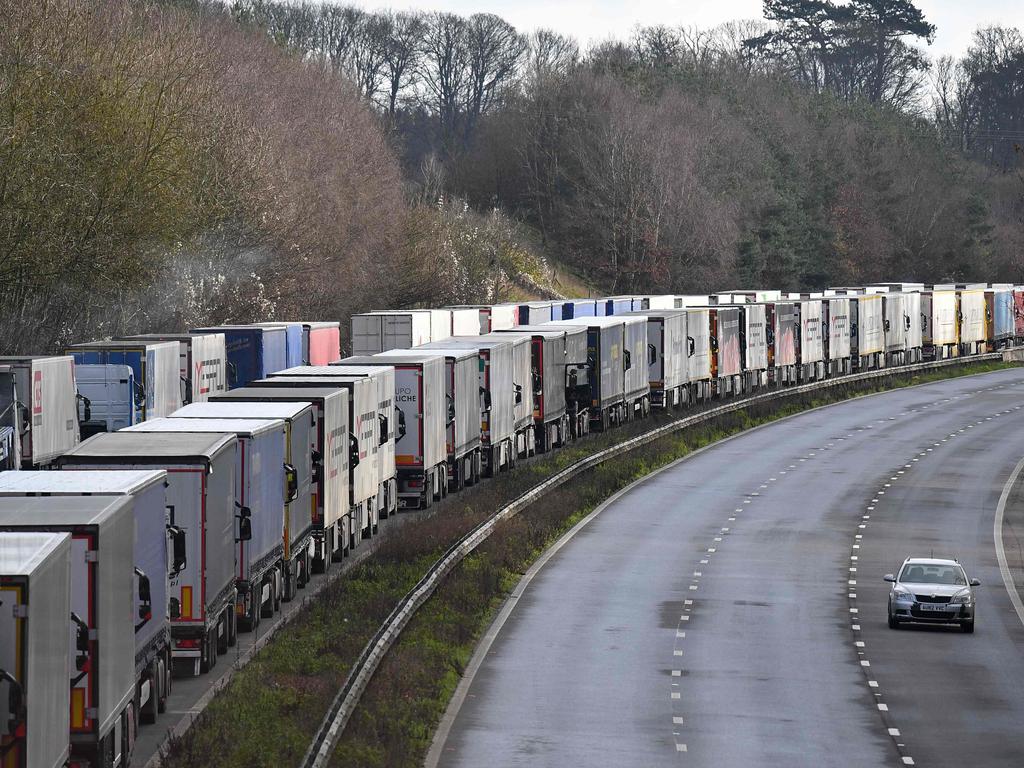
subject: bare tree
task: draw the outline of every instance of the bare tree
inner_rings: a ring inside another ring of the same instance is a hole
[[[425,104],[438,118],[444,150],[450,153],[455,149],[454,142],[462,110],[468,75],[468,53],[466,43],[466,19],[450,13],[434,12],[426,15],[422,48],[423,54],[417,69],[424,88]]]
[[[416,12],[405,12],[393,13],[389,11],[386,15],[390,29],[390,36],[386,50],[384,66],[387,88],[385,109],[392,118],[396,114],[400,93],[414,85],[421,51],[421,43],[426,27],[423,14]]]
[[[391,38],[391,21],[388,15],[362,13],[355,24],[353,43],[350,49],[350,65],[352,75],[361,94],[370,101],[375,100],[386,77],[388,54]]]
[[[526,76],[531,83],[536,84],[551,76],[564,75],[571,71],[579,62],[580,55],[579,46],[576,40],[548,29],[537,29],[527,37],[527,45],[525,71]]]
[[[464,35],[467,67],[466,80],[466,113],[465,136],[467,140],[480,117],[499,99],[504,89],[510,85],[518,73],[518,68],[527,47],[526,39],[509,24],[499,17],[492,14],[473,14],[466,23]]]

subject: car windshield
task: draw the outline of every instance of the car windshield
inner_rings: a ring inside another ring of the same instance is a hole
[[[950,565],[942,565],[914,563],[909,563],[904,566],[899,581],[907,583],[950,585],[966,585],[967,581],[960,566]]]

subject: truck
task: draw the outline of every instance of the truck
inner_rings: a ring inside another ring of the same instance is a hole
[[[235,604],[232,614],[242,630],[254,631],[262,618],[271,618],[277,610],[284,592],[284,544],[288,537],[284,512],[285,504],[297,486],[296,471],[285,462],[287,446],[284,422],[278,419],[192,419],[164,418],[137,425],[121,432],[170,433],[212,433],[234,435],[236,439],[234,470],[235,507],[238,517],[234,560]]]
[[[224,654],[235,639],[235,553],[239,537],[250,524],[242,511],[235,508],[235,459],[237,438],[233,434],[211,433],[183,434],[123,431],[95,435],[61,456],[57,466],[63,469],[166,469],[167,524],[185,532],[184,566],[168,584],[169,592],[172,666],[175,675],[197,675],[215,667],[218,653]]]
[[[906,308],[906,299],[903,293],[885,292],[881,294],[883,310],[883,324],[885,344],[886,365],[902,365],[905,360],[907,347],[908,333],[912,324]]]
[[[447,476],[449,492],[456,492],[479,481],[482,473],[481,440],[481,427],[482,419],[479,380],[480,357],[475,349],[432,349],[428,346],[413,350],[393,350],[391,355],[410,354],[419,355],[430,354],[442,358],[445,363],[446,405],[447,410],[446,419]]]
[[[184,385],[182,403],[205,402],[211,397],[226,391],[228,386],[226,343],[224,333],[211,333],[209,334],[142,334],[123,338],[129,340],[146,342],[169,341],[177,342],[179,346],[179,376]]]
[[[25,469],[37,469],[48,465],[79,442],[80,436],[77,413],[78,394],[74,371],[74,359],[69,356],[31,356],[27,357],[0,357],[0,414],[7,414],[1,421],[17,433],[17,451],[21,467]]]
[[[562,319],[564,320],[595,316],[597,312],[596,300],[592,299],[573,299],[564,301],[562,311]]]
[[[850,309],[851,300],[847,297],[830,297],[822,299],[825,316],[825,321],[827,325],[826,346],[825,350],[828,375],[832,376],[852,373],[851,348],[851,330]]]
[[[301,322],[303,330],[302,353],[301,365],[327,365],[341,357],[340,350],[340,324],[334,321]]]
[[[798,301],[774,301],[775,326],[774,331],[774,380],[776,384],[796,384],[799,359],[800,305]]]
[[[313,467],[314,488],[313,509],[313,531],[314,547],[312,569],[314,573],[327,572],[332,561],[339,562],[348,551],[349,537],[352,528],[349,500],[349,439],[348,394],[345,390],[293,382],[294,386],[276,386],[277,378],[253,381],[248,387],[240,388],[216,397],[212,402],[258,403],[267,402],[289,402],[310,403],[313,407],[316,422]]]
[[[395,448],[399,503],[400,508],[428,508],[447,493],[446,408],[444,361],[438,357],[427,355],[421,357],[410,355],[390,356],[385,353],[372,356],[354,356],[342,359],[331,367],[349,367],[382,366],[394,368],[395,404],[399,411],[399,425],[405,425],[404,434],[400,426]]]
[[[687,330],[687,316],[685,310],[671,309],[650,309],[637,313],[647,319],[647,354],[646,358],[652,406],[664,408],[680,405],[688,401],[689,391],[687,386],[690,352]]]
[[[449,308],[451,316],[451,321],[450,336],[477,335],[481,333],[481,319],[480,310],[473,308]]]
[[[856,349],[851,349],[851,358],[858,371],[884,367],[885,341],[883,315],[882,296],[877,294],[872,295],[851,293],[851,318],[853,325],[851,331],[851,344],[856,343]]]
[[[728,394],[737,395],[742,391],[742,358],[741,329],[742,319],[739,307],[732,305],[721,305],[709,308],[709,328],[711,336],[712,366],[712,377],[715,381],[716,391],[720,397]]]
[[[343,389],[348,393],[348,422],[350,426],[349,503],[351,514],[350,547],[356,547],[360,539],[369,539],[377,532],[381,515],[380,502],[381,481],[379,456],[381,424],[378,413],[376,383],[364,377],[347,377],[342,369],[331,366],[318,367],[296,367],[272,376],[259,386],[273,386],[273,382],[282,379],[308,386],[321,386]],[[304,375],[303,371],[320,371],[319,375]]]
[[[432,340],[432,318],[430,310],[409,310],[407,311],[381,311],[353,315],[351,321],[352,334],[351,338],[353,355],[371,355],[391,350],[417,347]]]
[[[544,301],[538,301],[536,302],[527,302],[519,305],[519,324],[539,324],[549,322],[553,319],[558,319],[552,317],[552,302]]]
[[[131,497],[134,522],[134,567],[136,586],[134,650],[135,680],[134,706],[143,723],[153,723],[164,709],[171,687],[171,661],[169,583],[185,565],[185,532],[167,523],[165,491],[167,472],[160,470],[110,470],[106,471],[22,472],[0,473],[0,497],[107,496]]]
[[[799,372],[801,381],[814,381],[823,378],[825,370],[824,339],[826,330],[823,315],[822,295],[818,294],[799,300],[799,327],[798,344],[800,367]]]
[[[216,402],[193,404],[176,411],[170,418],[208,421],[230,419],[283,421],[285,436],[285,451],[283,463],[287,488],[284,495],[284,522],[281,599],[288,603],[295,598],[297,587],[304,587],[311,579],[313,548],[315,475],[318,470],[316,419],[312,403],[291,402],[261,403]]]
[[[960,328],[960,353],[967,355],[978,354],[984,350],[987,344],[986,298],[984,289],[957,289],[959,309],[958,313]]]
[[[499,333],[506,334],[520,334],[529,338],[531,349],[531,369],[533,404],[534,432],[537,452],[546,452],[557,446],[563,446],[574,433],[573,421],[577,412],[575,404],[570,403],[572,390],[577,386],[577,381],[569,381],[569,366],[586,365],[586,338],[585,329],[553,328],[548,325],[525,325]],[[571,334],[575,336],[582,351],[577,351],[576,360],[571,360],[568,346]]]
[[[768,355],[769,337],[768,314],[766,305],[762,303],[747,303],[739,305],[741,316],[741,350],[743,358],[743,390],[749,392],[766,385],[768,381]]]
[[[624,318],[600,317],[558,321],[546,324],[553,328],[574,328],[583,327],[587,329],[588,360],[591,369],[588,376],[590,389],[589,406],[589,429],[604,431],[614,424],[619,424],[627,418],[627,409],[625,395],[625,377],[626,369],[624,361],[626,349]]]
[[[687,333],[688,357],[688,402],[694,402],[710,399],[713,389],[712,372],[712,360],[710,322],[710,311],[708,307],[694,306],[685,308]]]
[[[987,332],[990,350],[995,351],[1004,347],[1012,345],[1015,334],[1014,301],[1012,289],[1000,288],[991,288],[985,290],[986,302]]]
[[[166,416],[181,406],[183,395],[183,383],[180,377],[179,356],[179,343],[170,341],[140,341],[115,339],[77,344],[68,347],[66,353],[72,356],[77,366],[129,366],[134,374],[135,401],[138,418],[142,421]],[[81,394],[90,400],[93,406],[97,406],[100,399],[120,391],[109,387],[85,392],[80,385]],[[124,409],[120,403],[110,403],[109,409]]]
[[[76,383],[80,396],[78,402],[79,433],[83,439],[101,432],[112,432],[142,421],[142,388],[137,386],[134,372],[129,365],[117,365],[88,364],[75,366]]]
[[[255,327],[266,328],[283,328],[285,336],[285,368],[303,364],[304,342],[304,329],[302,323],[282,321],[265,321],[251,324]]]
[[[130,764],[138,719],[135,707],[134,634],[135,624],[150,618],[136,612],[136,579],[134,571],[132,500],[124,496],[58,496],[50,497],[0,497],[0,531],[70,534],[70,612],[59,618],[40,606],[47,624],[54,625],[53,647],[39,649],[62,671],[70,669],[64,684],[69,685],[70,753],[69,767],[76,768]],[[62,745],[64,735],[47,722],[45,736]],[[56,647],[68,651],[67,667],[56,660]],[[24,691],[30,700],[36,692],[35,688]],[[68,720],[60,716],[55,722],[61,725]]]
[[[925,359],[934,360],[949,358],[957,355],[958,339],[957,296],[955,290],[926,290],[921,294],[923,323],[922,335],[923,355]]]
[[[515,437],[514,450],[517,457],[525,458],[535,454],[536,446],[534,411],[534,381],[532,361],[532,337],[528,334],[511,334],[499,332],[480,336],[481,340],[491,339],[501,342],[508,342],[512,344],[514,415],[514,423]]]
[[[461,310],[474,310],[478,313],[479,323],[478,330],[472,333],[455,333],[453,324],[453,336],[485,334],[494,331],[512,327],[519,324],[519,304],[508,304],[480,305],[461,305],[449,307],[452,311]]]
[[[30,531],[0,533],[0,643],[0,751],[4,765],[19,768],[64,768],[70,755],[70,704],[71,656],[70,649],[71,581],[71,539],[68,533],[39,533]]]
[[[1018,344],[1024,343],[1024,286],[1018,285],[1013,288],[1014,306],[1015,330],[1015,343]]]
[[[248,325],[225,325],[221,326],[191,329],[190,334],[222,333],[225,338],[229,389],[244,386],[253,380],[266,377],[273,372],[287,367],[287,330],[279,325],[264,327]]]
[[[614,296],[598,300],[600,305],[602,302],[604,306],[603,312],[598,313],[606,316],[612,316],[630,312],[634,309],[634,296]],[[635,308],[640,309],[639,305]]]
[[[440,350],[462,350],[475,351],[479,357],[478,380],[482,415],[480,429],[482,452],[482,470],[485,476],[495,476],[499,471],[513,467],[518,454],[516,450],[517,428],[516,415],[517,393],[521,401],[521,390],[517,392],[516,372],[513,341],[496,338],[491,334],[472,337],[461,337],[425,345],[427,349]]]

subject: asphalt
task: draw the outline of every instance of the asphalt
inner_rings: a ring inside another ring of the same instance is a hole
[[[1005,482],[1024,451],[1024,370],[1011,370],[892,392],[813,411],[733,438],[657,474],[612,502],[553,557],[516,599],[514,608],[479,666],[440,753],[442,766],[736,766],[1024,766],[1024,629],[1000,580],[993,542],[993,513]],[[896,571],[905,556],[932,553],[958,556],[982,582],[976,634],[943,629],[887,629],[885,573]],[[1005,525],[1008,545],[1024,527],[1024,499],[1014,499]],[[1020,575],[1020,548],[1007,547],[1013,573]]]

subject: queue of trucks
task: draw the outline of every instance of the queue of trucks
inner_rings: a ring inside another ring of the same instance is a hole
[[[129,766],[139,728],[160,719],[176,678],[205,674],[237,643],[238,632],[252,632],[309,584],[378,533],[382,522],[403,509],[424,509],[519,462],[651,412],[872,369],[975,354],[1024,342],[1024,288],[1005,285],[890,283],[806,293],[738,290],[709,295],[624,296],[355,314],[344,343],[338,322],[284,322],[222,326],[70,345],[63,356],[0,357],[0,515],[0,765],[29,768]]]

